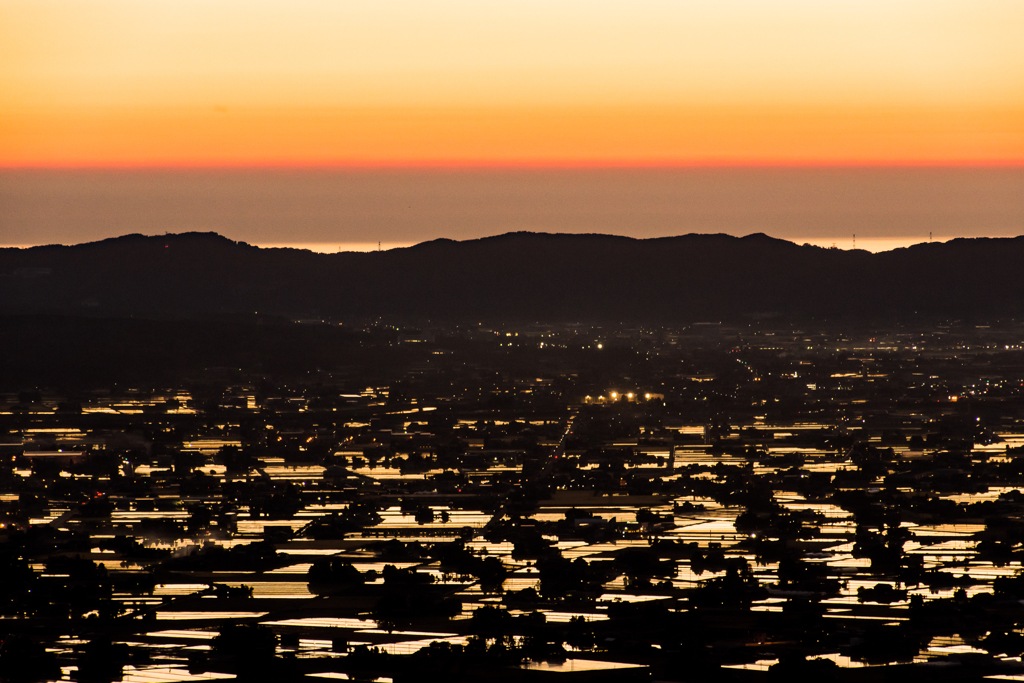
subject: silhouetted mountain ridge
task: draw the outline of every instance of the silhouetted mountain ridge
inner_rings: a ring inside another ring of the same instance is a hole
[[[213,233],[189,233],[158,236],[128,235],[85,244],[0,250],[0,313],[77,313],[108,316],[195,317],[262,314],[338,318],[390,316],[433,320],[508,319],[561,321],[584,320],[679,321],[736,319],[768,315],[869,318],[1014,316],[1024,314],[1024,281],[1016,272],[1024,257],[1024,237],[959,239],[944,243],[927,243],[877,254],[800,245],[758,233],[741,237],[693,234],[647,239],[608,235],[517,232],[466,241],[441,239],[383,252],[320,254],[299,249],[254,247]]]

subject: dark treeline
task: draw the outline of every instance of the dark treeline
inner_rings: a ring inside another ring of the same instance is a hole
[[[350,331],[335,325],[301,325],[280,321],[177,321],[42,315],[38,316],[0,316],[0,388],[15,389],[40,386],[83,387],[111,386],[117,383],[135,385],[171,384],[197,377],[231,379],[239,375],[256,373],[284,378],[304,377],[321,369],[332,370],[353,366],[373,368],[383,365],[401,365],[378,333]]]

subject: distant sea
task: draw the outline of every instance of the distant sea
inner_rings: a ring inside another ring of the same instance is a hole
[[[748,234],[758,232],[800,243],[877,251],[958,237],[1024,235],[1024,168],[689,168],[683,169],[527,170],[0,170],[0,245],[75,244],[131,233],[210,231],[259,246],[288,246],[326,252],[402,247],[437,238],[469,239],[515,231],[602,233],[644,238],[696,233]]]
[[[856,238],[851,237],[845,240],[825,239],[818,237],[789,237],[783,238],[798,244],[810,244],[824,248],[851,249],[859,249],[875,252],[887,251],[929,241],[915,237],[905,238]],[[286,248],[303,249],[320,253],[332,253],[346,251],[366,252],[379,250],[385,250],[413,246],[416,242],[382,243],[369,243],[365,242],[345,243],[297,243],[260,243],[255,245],[264,248]],[[947,240],[934,238],[930,241],[938,242]]]

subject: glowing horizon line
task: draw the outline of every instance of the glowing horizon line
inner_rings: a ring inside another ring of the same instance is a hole
[[[540,231],[525,231],[540,234],[621,237],[641,241],[668,239],[693,235],[728,235],[739,239],[760,234],[798,246],[809,245],[824,249],[836,249],[842,251],[865,251],[875,254],[918,245],[933,243],[938,244],[960,239],[1014,239],[1023,235],[976,235],[972,236],[952,235],[943,235],[926,238],[922,236],[871,237],[865,236],[856,240],[861,246],[838,246],[849,241],[848,237],[814,236],[780,237],[761,232],[734,235],[730,233],[688,233],[647,237],[639,237],[606,233],[556,233]],[[448,240],[459,243],[477,241],[501,236],[509,233],[501,233],[460,239],[440,237],[434,237],[417,241],[387,242],[342,242],[338,241],[252,242],[237,239],[232,241],[261,249],[292,249],[327,255],[343,253],[367,253],[406,249],[439,240]],[[91,241],[69,244],[60,243],[38,244],[0,244],[0,249],[29,249],[47,247],[75,247],[130,236],[126,234]],[[167,236],[176,236],[189,233],[166,233]],[[147,237],[161,237],[165,235],[141,235]],[[231,238],[214,232],[222,237]]]
[[[1024,158],[1018,159],[908,159],[883,160],[861,159],[788,159],[772,161],[760,159],[708,159],[661,161],[657,160],[495,160],[491,161],[469,160],[343,161],[333,162],[269,161],[247,162],[201,162],[179,163],[175,162],[105,163],[0,163],[0,171],[117,170],[159,171],[164,170],[198,171],[211,170],[352,170],[481,170],[662,170],[716,168],[757,169],[796,168],[821,169],[900,169],[933,168],[965,169],[969,168],[1024,169]]]

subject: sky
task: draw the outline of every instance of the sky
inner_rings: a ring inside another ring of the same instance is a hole
[[[281,169],[344,169],[380,182],[416,169],[438,171],[433,179],[464,183],[454,194],[491,186],[480,170],[566,170],[564,189],[550,189],[569,208],[581,169],[767,168],[760,190],[733,196],[756,210],[758,192],[769,192],[777,169],[790,167],[959,168],[1023,168],[1024,156],[1024,2],[1007,0],[289,0],[0,0],[0,194],[25,216],[36,195],[17,194],[33,171],[156,169],[264,170],[263,183]],[[60,199],[66,222],[88,224],[80,193],[97,187],[93,204],[109,193],[128,191],[117,173],[101,173]],[[381,218],[358,234],[338,232],[325,241],[366,242],[388,224]],[[0,244],[22,243],[24,226],[0,219]],[[66,175],[51,177],[36,194],[68,188]],[[291,234],[282,223],[278,241],[305,239],[318,231]],[[564,227],[574,231],[589,212],[581,205]],[[40,223],[32,242],[59,236]],[[918,197],[944,193],[942,181]],[[446,236],[424,228],[415,239]],[[612,215],[644,216],[620,206]],[[384,230],[389,243],[410,239]],[[400,181],[390,199],[404,202]]]
[[[0,172],[0,245],[69,244],[132,233],[211,231],[259,246],[290,245],[322,251],[361,250],[405,246],[435,238],[470,239],[513,231],[599,233],[654,237],[692,233],[767,234],[792,241],[845,248],[856,246],[874,251],[927,241],[966,236],[1013,236],[1024,233],[1024,168],[743,168],[713,167],[669,169],[398,169],[346,170],[328,169],[84,170]]]

